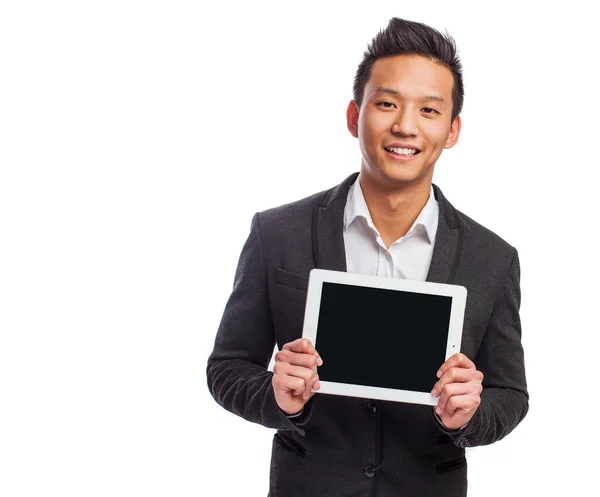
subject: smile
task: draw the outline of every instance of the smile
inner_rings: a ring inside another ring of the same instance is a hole
[[[384,147],[385,150],[393,156],[402,157],[412,157],[420,153],[420,151],[412,148],[406,148],[388,147]]]

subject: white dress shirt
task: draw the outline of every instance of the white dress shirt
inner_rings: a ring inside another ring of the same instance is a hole
[[[414,280],[425,281],[430,268],[439,216],[439,206],[431,186],[428,201],[407,233],[386,248],[376,227],[373,222],[361,188],[360,175],[350,188],[344,212],[344,239],[347,267],[348,272]],[[438,415],[434,411],[434,415],[441,427],[445,429]],[[465,428],[466,424],[458,430]]]
[[[425,281],[428,274],[432,258],[439,214],[439,206],[431,186],[428,200],[411,227],[405,235],[392,243],[387,250],[378,231],[373,222],[361,189],[359,176],[348,192],[344,213],[343,235],[346,255],[347,272],[405,279]],[[441,427],[445,429],[438,415],[434,412],[435,417]],[[296,414],[287,416],[291,418],[299,417],[303,410]],[[466,424],[458,430],[465,428]]]
[[[429,199],[406,235],[393,242],[387,250],[378,231],[373,222],[362,192],[360,175],[350,188],[344,212],[344,239],[347,267],[348,272],[388,277],[425,281],[430,267],[438,222],[439,206],[431,186]]]

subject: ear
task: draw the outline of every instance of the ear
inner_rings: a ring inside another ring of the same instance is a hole
[[[358,127],[359,109],[355,101],[351,100],[349,104],[346,112],[347,124],[348,129],[354,138],[358,138]]]
[[[460,134],[461,126],[461,120],[460,116],[456,116],[451,124],[450,131],[444,147],[446,149],[452,148],[457,142]]]

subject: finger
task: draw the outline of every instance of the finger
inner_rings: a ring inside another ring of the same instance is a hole
[[[307,368],[299,366],[292,365],[284,363],[281,369],[281,374],[285,374],[289,376],[293,376],[301,378],[305,380],[307,386],[312,386],[316,378],[318,378],[318,374],[314,370]]]
[[[288,343],[283,346],[282,350],[288,350],[293,352],[313,355],[317,358],[317,362],[318,366],[322,366],[323,362],[320,356],[314,347],[311,341],[307,338],[300,338]]]
[[[298,377],[286,375],[281,375],[277,377],[275,375],[273,378],[273,385],[278,391],[282,393],[286,393],[290,392],[294,396],[298,396],[304,394],[306,386],[304,379]]]
[[[437,404],[436,412],[439,414],[447,409],[447,405],[450,400],[451,399],[458,396],[469,395],[475,395],[479,396],[481,392],[481,387],[480,383],[471,382],[467,383],[454,383],[446,385],[442,391]]]
[[[481,384],[483,379],[483,373],[475,369],[469,369],[457,367],[455,367],[448,369],[434,386],[431,394],[436,397],[441,393],[445,386],[454,383],[462,383],[473,382]]]
[[[304,383],[301,385],[294,381],[294,395],[302,395],[306,399],[309,395],[316,382],[318,382],[318,374],[314,370],[299,366],[295,366],[284,362],[275,365],[274,370],[275,376],[282,377],[293,377],[302,379]],[[315,389],[320,388],[320,384],[317,384]]]
[[[320,384],[318,384],[319,379],[318,374],[314,371],[309,369],[296,366],[289,366],[287,373],[288,376],[301,378],[304,382],[304,387],[303,391],[297,391],[298,395],[302,394],[303,397],[306,401],[311,395],[313,388],[317,389],[315,386],[320,388]]]
[[[453,367],[458,367],[470,369],[476,369],[475,364],[465,355],[461,353],[457,353],[452,356],[445,361],[439,369],[436,375],[439,378],[449,369]]]
[[[446,404],[444,409],[439,412],[438,415],[444,414],[444,413],[450,416],[454,415],[458,410],[468,413],[477,409],[481,402],[480,396],[473,394],[466,394],[464,395],[456,395],[451,397]]]
[[[314,394],[313,390],[316,390],[315,391],[320,389],[320,385],[319,378],[317,373],[314,373],[309,382],[307,385],[307,388],[305,392],[305,398],[308,399]]]
[[[275,376],[289,375],[303,378],[311,376],[312,374],[316,374],[316,369],[308,368],[301,366],[294,365],[284,361],[279,361],[274,364],[273,368],[273,372]]]
[[[293,352],[289,350],[283,350],[276,353],[275,358],[275,362],[285,362],[293,365],[300,366],[312,369],[316,372],[317,366],[317,362],[318,360],[316,356],[312,355],[305,354]]]
[[[312,343],[309,338],[300,338],[287,343],[283,346],[282,350],[289,350],[298,353],[302,353],[313,354],[316,352]]]
[[[436,410],[438,414],[446,410],[446,406],[448,402],[452,396],[470,394],[472,391],[467,384],[464,383],[448,384],[441,392],[438,402]]]

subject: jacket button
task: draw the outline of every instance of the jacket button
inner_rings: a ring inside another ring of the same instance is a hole
[[[375,477],[375,468],[371,465],[370,465],[366,467],[364,472],[365,476],[367,479],[371,479]]]
[[[377,406],[376,402],[370,400],[366,406],[369,411],[374,414],[377,412]]]

